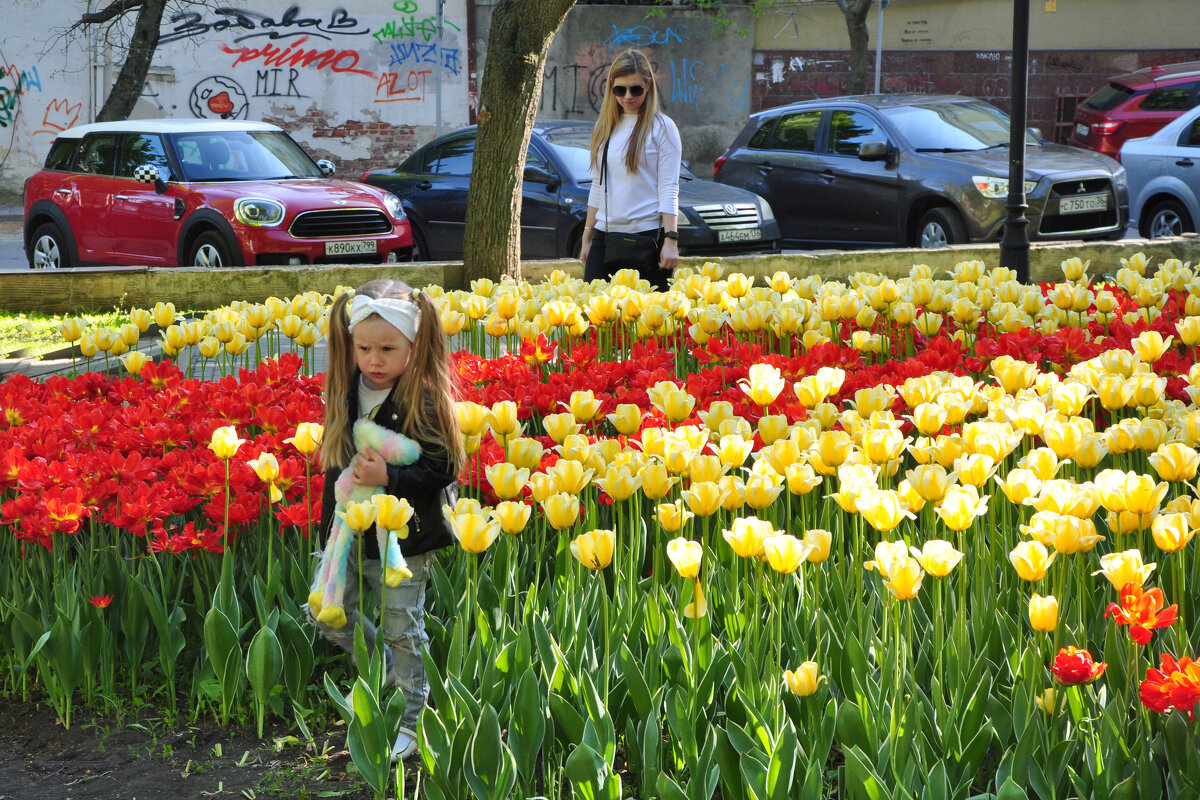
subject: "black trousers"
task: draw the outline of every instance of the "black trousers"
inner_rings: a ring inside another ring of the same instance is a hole
[[[597,229],[593,233],[593,237],[584,270],[584,279],[588,281],[599,279],[610,279],[620,265],[612,267],[606,267],[604,263],[605,255],[605,232]],[[645,272],[638,270],[642,277],[646,279],[659,291],[663,292],[668,291],[671,271],[661,269],[656,266]],[[660,255],[665,238],[661,234],[661,228],[638,232],[644,235],[654,237],[658,240],[658,251]]]

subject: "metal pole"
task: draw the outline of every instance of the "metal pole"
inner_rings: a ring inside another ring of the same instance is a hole
[[[1018,282],[1029,283],[1030,247],[1025,190],[1025,140],[1027,124],[1029,0],[1014,0],[1012,60],[1012,106],[1010,119],[1009,190],[1006,206],[1008,214],[1000,247],[1000,265],[1015,270]]]
[[[442,131],[442,87],[443,57],[442,42],[444,23],[444,10],[445,0],[438,0],[436,16],[437,23],[437,61],[435,65],[436,109],[436,130],[435,137],[440,135]]]
[[[875,75],[874,90],[875,94],[879,94],[881,89],[881,74],[882,46],[884,9],[888,6],[890,0],[877,0],[879,8],[877,19],[876,54],[875,55]]]

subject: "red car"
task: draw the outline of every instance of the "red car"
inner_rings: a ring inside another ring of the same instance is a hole
[[[1200,102],[1200,62],[1186,62],[1162,66],[1149,67],[1114,77],[1076,107],[1074,126],[1068,140],[1069,145],[1095,150],[1117,159],[1122,145],[1126,140],[1149,136]]]
[[[398,198],[391,193],[352,181],[332,179],[333,165],[327,161],[316,162],[278,126],[255,122],[163,119],[88,124],[63,131],[53,143],[43,169],[26,181],[24,189],[24,243],[31,268],[59,268],[96,264],[209,267],[391,262],[412,259],[412,230]]]

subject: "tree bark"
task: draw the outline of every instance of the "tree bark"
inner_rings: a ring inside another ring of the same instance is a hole
[[[151,63],[159,41],[161,23],[167,0],[140,0],[138,14],[123,65],[95,121],[117,121],[126,119],[133,110],[142,92]],[[122,0],[95,14],[96,20],[83,19],[84,23],[97,24],[108,9],[116,9],[112,16],[118,16],[134,6],[129,0]]]
[[[867,90],[867,59],[869,39],[866,23],[867,14],[872,4],[872,0],[837,0],[846,21],[850,45],[850,83],[848,89],[848,94],[864,94]]]
[[[465,284],[476,278],[500,279],[504,274],[520,280],[520,216],[525,156],[542,91],[544,68],[550,44],[575,0],[501,0],[494,6],[487,43],[486,61],[481,86],[476,149],[467,205],[463,279]]]

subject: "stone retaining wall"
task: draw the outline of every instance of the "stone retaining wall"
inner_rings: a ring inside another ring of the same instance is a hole
[[[82,268],[58,271],[15,271],[3,273],[0,308],[15,312],[65,313],[148,307],[159,301],[170,301],[180,308],[203,309],[219,307],[237,299],[259,302],[270,296],[287,297],[309,290],[331,292],[340,284],[356,286],[379,277],[398,278],[418,287],[437,283],[449,289],[463,288],[461,261],[412,265],[346,266],[205,269],[199,268]],[[827,279],[844,280],[858,271],[877,272],[893,277],[906,276],[914,263],[927,264],[943,274],[961,260],[982,260],[990,267],[999,265],[999,248],[995,245],[960,245],[938,250],[903,249],[860,251],[812,251],[790,254],[728,257],[720,260],[727,272],[738,271],[765,278],[782,269],[797,278],[816,273]],[[1092,263],[1088,273],[1094,278],[1118,271],[1121,259],[1143,251],[1154,265],[1172,257],[1200,265],[1200,236],[1194,235],[1155,241],[1135,240],[1096,243],[1038,244],[1030,248],[1031,279],[1040,282],[1061,280],[1060,262],[1076,256]],[[525,261],[522,274],[529,281],[545,280],[555,268],[581,278],[582,268],[578,261]],[[712,258],[683,258],[682,264],[697,267]]]

